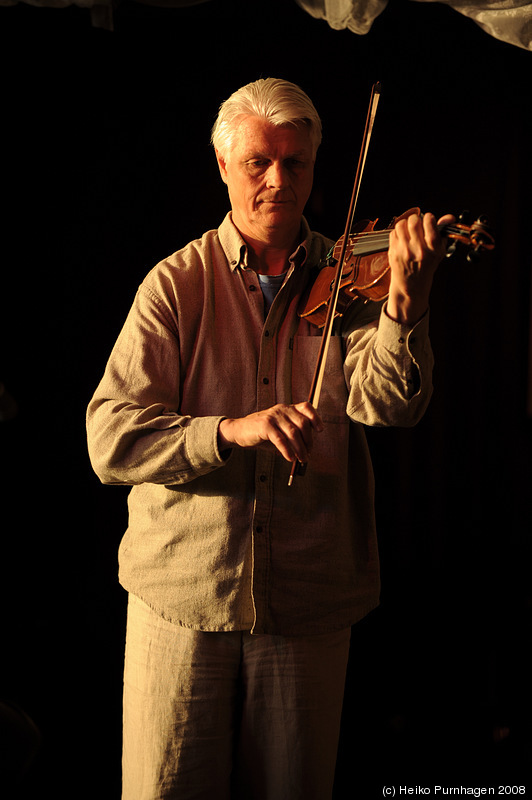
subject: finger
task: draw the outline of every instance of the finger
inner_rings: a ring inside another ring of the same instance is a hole
[[[393,231],[394,230],[398,240],[403,241],[408,241],[410,237],[410,227],[413,221],[417,219],[416,215],[411,215],[396,221]]]
[[[407,218],[407,222],[409,235],[415,233],[419,234],[422,229],[422,217],[416,214],[412,214]]]
[[[398,221],[395,227],[398,233],[399,239],[404,239],[408,244],[413,238],[417,239],[423,231],[422,218],[418,213],[411,213],[406,217]]]
[[[421,261],[424,255],[425,249],[425,244],[423,230],[423,225],[420,217],[416,214],[412,214],[407,218],[400,221],[396,228],[396,235],[393,241],[393,246],[395,250],[395,254],[403,264],[403,268],[408,269],[410,265]]]
[[[419,216],[421,212],[420,208],[418,207],[413,207],[404,212],[395,219],[395,224],[399,221],[407,218],[412,215],[416,215]]]
[[[297,411],[308,418],[314,430],[321,432],[324,428],[322,420],[318,412],[310,402],[307,401],[296,404],[294,407]]]
[[[413,261],[421,261],[423,258],[426,252],[427,243],[426,238],[427,231],[431,231],[431,224],[430,219],[425,223],[425,215],[423,216],[412,217],[409,221],[410,242],[409,243]]]
[[[308,461],[312,452],[314,431],[319,432],[323,430],[323,423],[315,408],[308,401],[294,405],[277,407],[277,430],[275,434],[275,444],[280,453],[291,462],[295,458],[303,463]]]
[[[410,258],[410,241],[411,239],[409,217],[399,220],[396,224],[390,235],[390,245],[397,258],[404,261],[408,261]]]
[[[431,250],[435,250],[439,243],[441,238],[437,226],[434,214],[429,212],[424,214],[423,219],[423,236],[427,246]]]
[[[436,221],[435,216],[429,212],[424,215],[423,219],[425,232],[425,237],[428,245],[433,249],[438,245],[441,237],[441,228],[451,224],[456,221],[454,215],[450,214],[443,215]],[[442,235],[446,235],[444,231]]]
[[[312,451],[313,443],[313,434],[314,430],[320,423],[319,418],[314,408],[308,403],[295,406],[290,406],[287,411],[286,424],[284,431],[288,438],[288,445],[292,450],[293,454],[291,460],[295,457],[304,464],[309,460]]]
[[[312,448],[312,429],[310,424],[306,423],[309,430],[305,435],[302,428],[287,417],[278,420],[275,426],[272,427],[269,434],[269,440],[283,457],[286,460],[291,462],[296,459],[305,464],[309,459]]]
[[[425,236],[428,248],[441,260],[444,256],[446,245],[446,236],[445,231],[440,229],[455,222],[455,217],[451,214],[447,214],[439,218],[437,222],[433,214],[427,214],[424,218],[424,224],[427,217]]]
[[[452,224],[456,221],[456,217],[454,215],[450,214],[446,214],[438,219],[437,225],[439,226]]]
[[[288,436],[286,432],[280,429],[272,430],[269,439],[269,444],[274,447],[277,452],[288,462],[293,462],[295,458],[305,464],[309,457],[308,450],[300,445],[297,446],[293,438]]]

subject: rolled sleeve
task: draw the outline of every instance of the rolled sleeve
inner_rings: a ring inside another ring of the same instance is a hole
[[[380,426],[390,425],[408,427],[416,424],[426,409],[432,393],[432,379],[433,356],[428,336],[429,316],[428,311],[421,320],[413,326],[400,324],[388,317],[383,306],[378,320],[355,331],[347,338],[347,351],[344,371],[349,388],[347,413],[353,420],[367,425]]]

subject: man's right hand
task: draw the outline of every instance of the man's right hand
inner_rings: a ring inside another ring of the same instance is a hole
[[[219,427],[218,440],[220,450],[236,447],[245,448],[275,448],[289,463],[296,459],[304,464],[308,461],[311,453],[314,433],[323,431],[323,424],[317,412],[308,401],[292,405],[279,404],[272,407],[241,418],[222,420]]]

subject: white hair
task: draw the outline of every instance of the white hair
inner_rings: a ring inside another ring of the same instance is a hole
[[[280,79],[266,78],[247,84],[236,91],[221,104],[217,118],[212,130],[211,141],[215,149],[226,158],[230,152],[239,123],[244,116],[256,116],[278,126],[285,125],[306,126],[310,136],[314,158],[322,137],[321,120],[311,100],[301,88],[291,82]]]

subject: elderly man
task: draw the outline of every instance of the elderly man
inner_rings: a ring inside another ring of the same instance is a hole
[[[379,603],[379,570],[373,506],[373,477],[362,425],[415,425],[430,401],[432,364],[427,314],[432,277],[444,251],[433,215],[406,215],[390,235],[391,282],[386,305],[354,301],[332,338],[318,411],[307,402],[322,332],[297,313],[332,242],[311,230],[302,214],[310,193],[322,126],[312,102],[295,84],[268,78],[242,87],[221,106],[212,137],[221,176],[228,188],[231,210],[221,224],[156,266],[142,284],[88,410],[89,449],[95,471],[104,483],[131,485],[128,528],[120,547],[120,581],[129,594],[124,687],[123,800],[166,798],[324,800],[331,797],[351,627]],[[292,460],[307,463],[306,474],[287,487]]]

